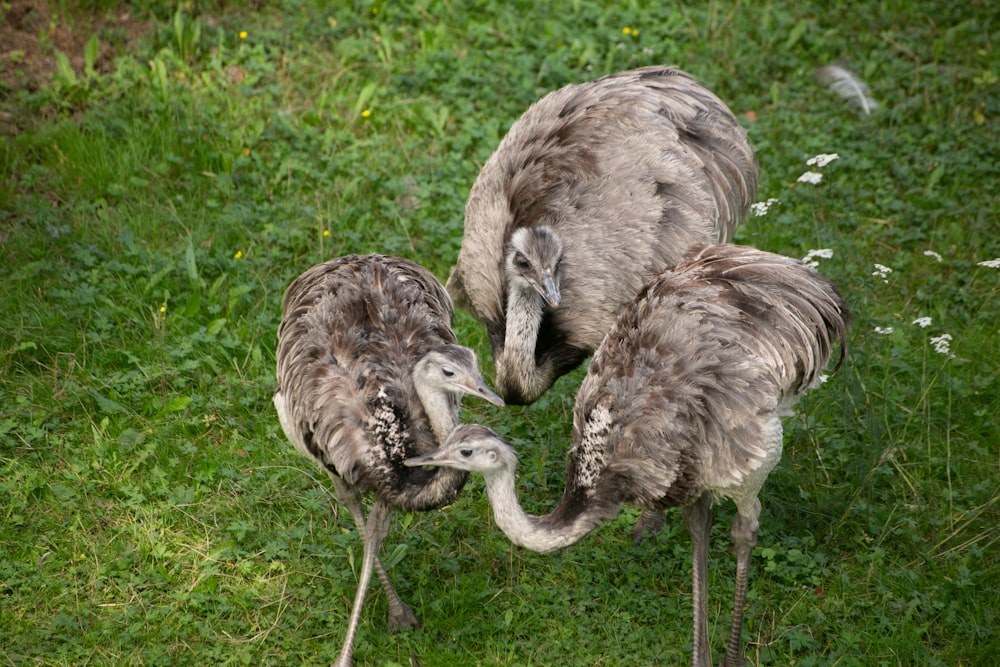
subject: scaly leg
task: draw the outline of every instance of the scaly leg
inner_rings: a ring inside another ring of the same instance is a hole
[[[637,521],[632,531],[633,545],[638,546],[643,539],[648,535],[661,531],[665,525],[666,519],[662,511],[645,510]]]
[[[388,624],[391,632],[395,632],[405,627],[420,628],[418,620],[414,612],[400,597],[392,584],[377,552],[376,551],[374,564],[375,572],[379,579],[386,595],[389,611]],[[331,475],[338,499],[347,507],[356,525],[359,535],[365,537],[367,523],[362,505],[359,498],[343,480],[338,477]]]
[[[744,515],[738,510],[731,531],[737,561],[734,603],[730,637],[722,667],[743,667],[745,663],[742,651],[742,625],[748,581],[748,575],[752,551],[756,544],[761,506],[759,500],[755,498],[752,505],[748,510],[748,514]]]
[[[711,667],[711,652],[708,639],[707,626],[707,567],[709,534],[713,518],[711,494],[705,493],[693,503],[684,508],[684,519],[691,535],[693,548],[692,567],[693,626],[692,653],[692,667]]]
[[[340,653],[333,667],[352,667],[354,642],[367,590],[377,559],[378,550],[383,539],[388,532],[391,520],[391,509],[377,501],[368,517],[363,534],[364,541],[362,565],[358,588],[356,593],[344,642]]]
[[[403,601],[394,588],[380,559],[376,557],[375,564],[375,570],[386,594],[389,610],[388,624],[391,632],[396,632],[403,628],[419,628],[420,624],[412,608]]]

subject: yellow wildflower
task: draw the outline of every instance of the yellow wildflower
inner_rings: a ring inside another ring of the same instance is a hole
[[[235,253],[234,258],[237,259],[241,259],[243,256],[243,254],[241,250],[239,250]]]
[[[371,113],[370,109],[366,109],[361,112],[361,116],[365,118],[366,118],[370,117]]]
[[[632,31],[630,27],[627,26],[622,28],[622,33],[626,35],[630,35]]]
[[[165,313],[166,311],[166,305],[164,304],[160,306],[159,311],[161,313]]]
[[[241,31],[239,34],[239,38],[242,39],[246,39],[248,36],[248,32],[246,31]]]
[[[329,230],[323,230],[322,235],[325,237],[329,237],[330,233]]]

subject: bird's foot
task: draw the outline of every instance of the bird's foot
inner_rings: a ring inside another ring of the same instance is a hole
[[[388,623],[390,632],[395,633],[403,629],[416,629],[420,628],[420,624],[416,616],[411,607],[404,603],[400,602],[398,608],[390,609]]]
[[[637,521],[632,532],[633,544],[638,545],[647,535],[661,531],[666,522],[666,518],[662,511],[657,511],[645,510]]]

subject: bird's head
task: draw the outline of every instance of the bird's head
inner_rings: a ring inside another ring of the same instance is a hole
[[[504,402],[485,382],[480,373],[476,355],[471,349],[455,344],[450,344],[431,351],[425,355],[414,365],[413,376],[417,385],[460,397],[465,394],[479,397],[499,407],[504,407]]]
[[[557,308],[561,302],[560,285],[560,265],[563,258],[563,244],[553,230],[546,226],[520,227],[510,235],[506,258],[506,271],[508,278],[513,284],[531,288],[536,291],[550,308]]]
[[[430,453],[404,460],[404,464],[411,467],[429,465],[447,467],[481,474],[487,477],[516,468],[517,460],[515,450],[497,434],[485,426],[474,424],[462,424],[455,428],[440,448]]]

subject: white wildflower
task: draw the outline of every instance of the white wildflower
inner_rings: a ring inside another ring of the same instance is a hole
[[[1000,268],[1000,258],[994,258],[996,259],[986,260],[977,263],[978,265],[990,268]]]
[[[809,166],[815,166],[819,168],[823,168],[832,161],[839,159],[839,155],[835,153],[829,154],[819,154],[807,160],[806,164]]]
[[[949,357],[954,359],[954,355],[950,352],[950,344],[952,337],[950,334],[944,333],[938,336],[931,337],[929,342],[934,348],[935,352]]]
[[[801,260],[804,265],[813,268],[818,268],[819,264],[814,258],[829,259],[833,257],[833,249],[810,249],[807,253]]]
[[[798,182],[812,184],[819,184],[822,180],[822,174],[818,172],[808,171],[799,176],[797,180]]]
[[[893,333],[893,327],[883,327],[877,326],[874,328],[874,332],[881,335],[889,335]]]
[[[921,317],[914,320],[912,324],[916,325],[922,328],[928,328],[932,323],[932,317]]]
[[[892,268],[876,263],[874,265],[875,271],[873,271],[871,275],[875,276],[881,279],[884,283],[888,283],[888,275],[892,272]]]
[[[938,253],[931,250],[927,250],[922,253],[926,256],[933,257],[939,263],[943,261],[942,256]]]
[[[751,205],[751,211],[755,217],[760,217],[765,215],[771,207],[780,201],[776,198],[770,198],[765,201],[760,202],[756,202]]]

